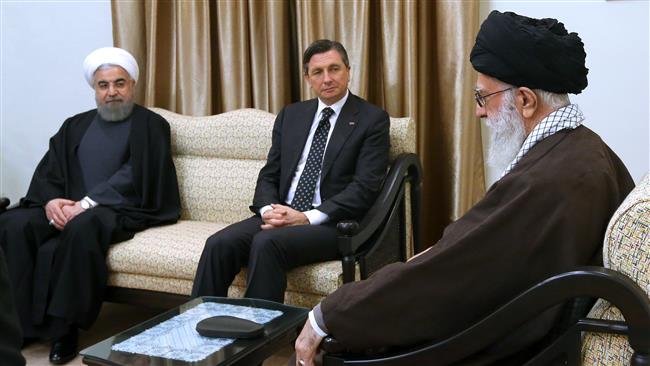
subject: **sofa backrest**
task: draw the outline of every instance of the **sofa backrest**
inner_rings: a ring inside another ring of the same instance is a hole
[[[218,222],[227,224],[235,222],[252,215],[248,207],[252,202],[255,185],[259,171],[264,164],[271,145],[271,136],[275,115],[256,109],[241,109],[210,116],[196,117],[182,115],[159,108],[150,109],[162,116],[170,123],[173,156],[178,176],[181,199],[181,219]],[[391,162],[399,153],[415,152],[416,147],[414,122],[409,118],[391,118]]]

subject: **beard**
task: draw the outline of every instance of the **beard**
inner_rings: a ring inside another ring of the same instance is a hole
[[[487,117],[486,124],[491,130],[491,144],[488,152],[487,163],[492,167],[504,172],[508,165],[513,161],[520,149],[526,137],[523,120],[514,105],[514,98],[510,92],[506,92],[503,102],[496,115],[492,117]]]
[[[106,121],[120,121],[126,119],[131,113],[134,107],[134,103],[132,98],[117,98],[110,101],[110,102],[98,100],[96,98],[96,101],[98,112],[102,119]]]

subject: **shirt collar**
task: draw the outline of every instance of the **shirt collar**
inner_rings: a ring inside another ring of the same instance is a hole
[[[346,94],[340,100],[333,104],[328,106],[323,101],[318,98],[318,104],[316,116],[320,116],[321,113],[324,108],[329,107],[334,111],[334,112],[333,116],[337,116],[341,113],[340,112],[347,100],[349,95],[349,90],[346,90]]]

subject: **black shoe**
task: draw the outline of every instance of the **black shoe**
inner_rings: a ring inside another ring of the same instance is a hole
[[[64,364],[70,361],[76,357],[78,344],[77,345],[78,338],[78,334],[76,329],[61,337],[56,339],[52,343],[49,358],[50,363],[55,364]]]

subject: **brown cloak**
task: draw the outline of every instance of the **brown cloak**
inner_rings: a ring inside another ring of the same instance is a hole
[[[350,349],[359,350],[387,346],[405,346],[427,341],[442,340],[468,327],[532,285],[552,275],[580,266],[598,263],[605,229],[610,217],[634,185],[628,171],[620,160],[595,133],[583,126],[574,129],[561,131],[539,142],[519,163],[514,169],[491,187],[483,199],[458,220],[447,227],[441,239],[428,252],[409,262],[388,265],[367,280],[345,285],[322,301],[321,307],[325,324],[331,334]],[[552,317],[545,319],[531,331],[517,338],[518,345],[500,350],[501,354],[487,357],[493,359],[531,344],[546,334],[554,321]]]

